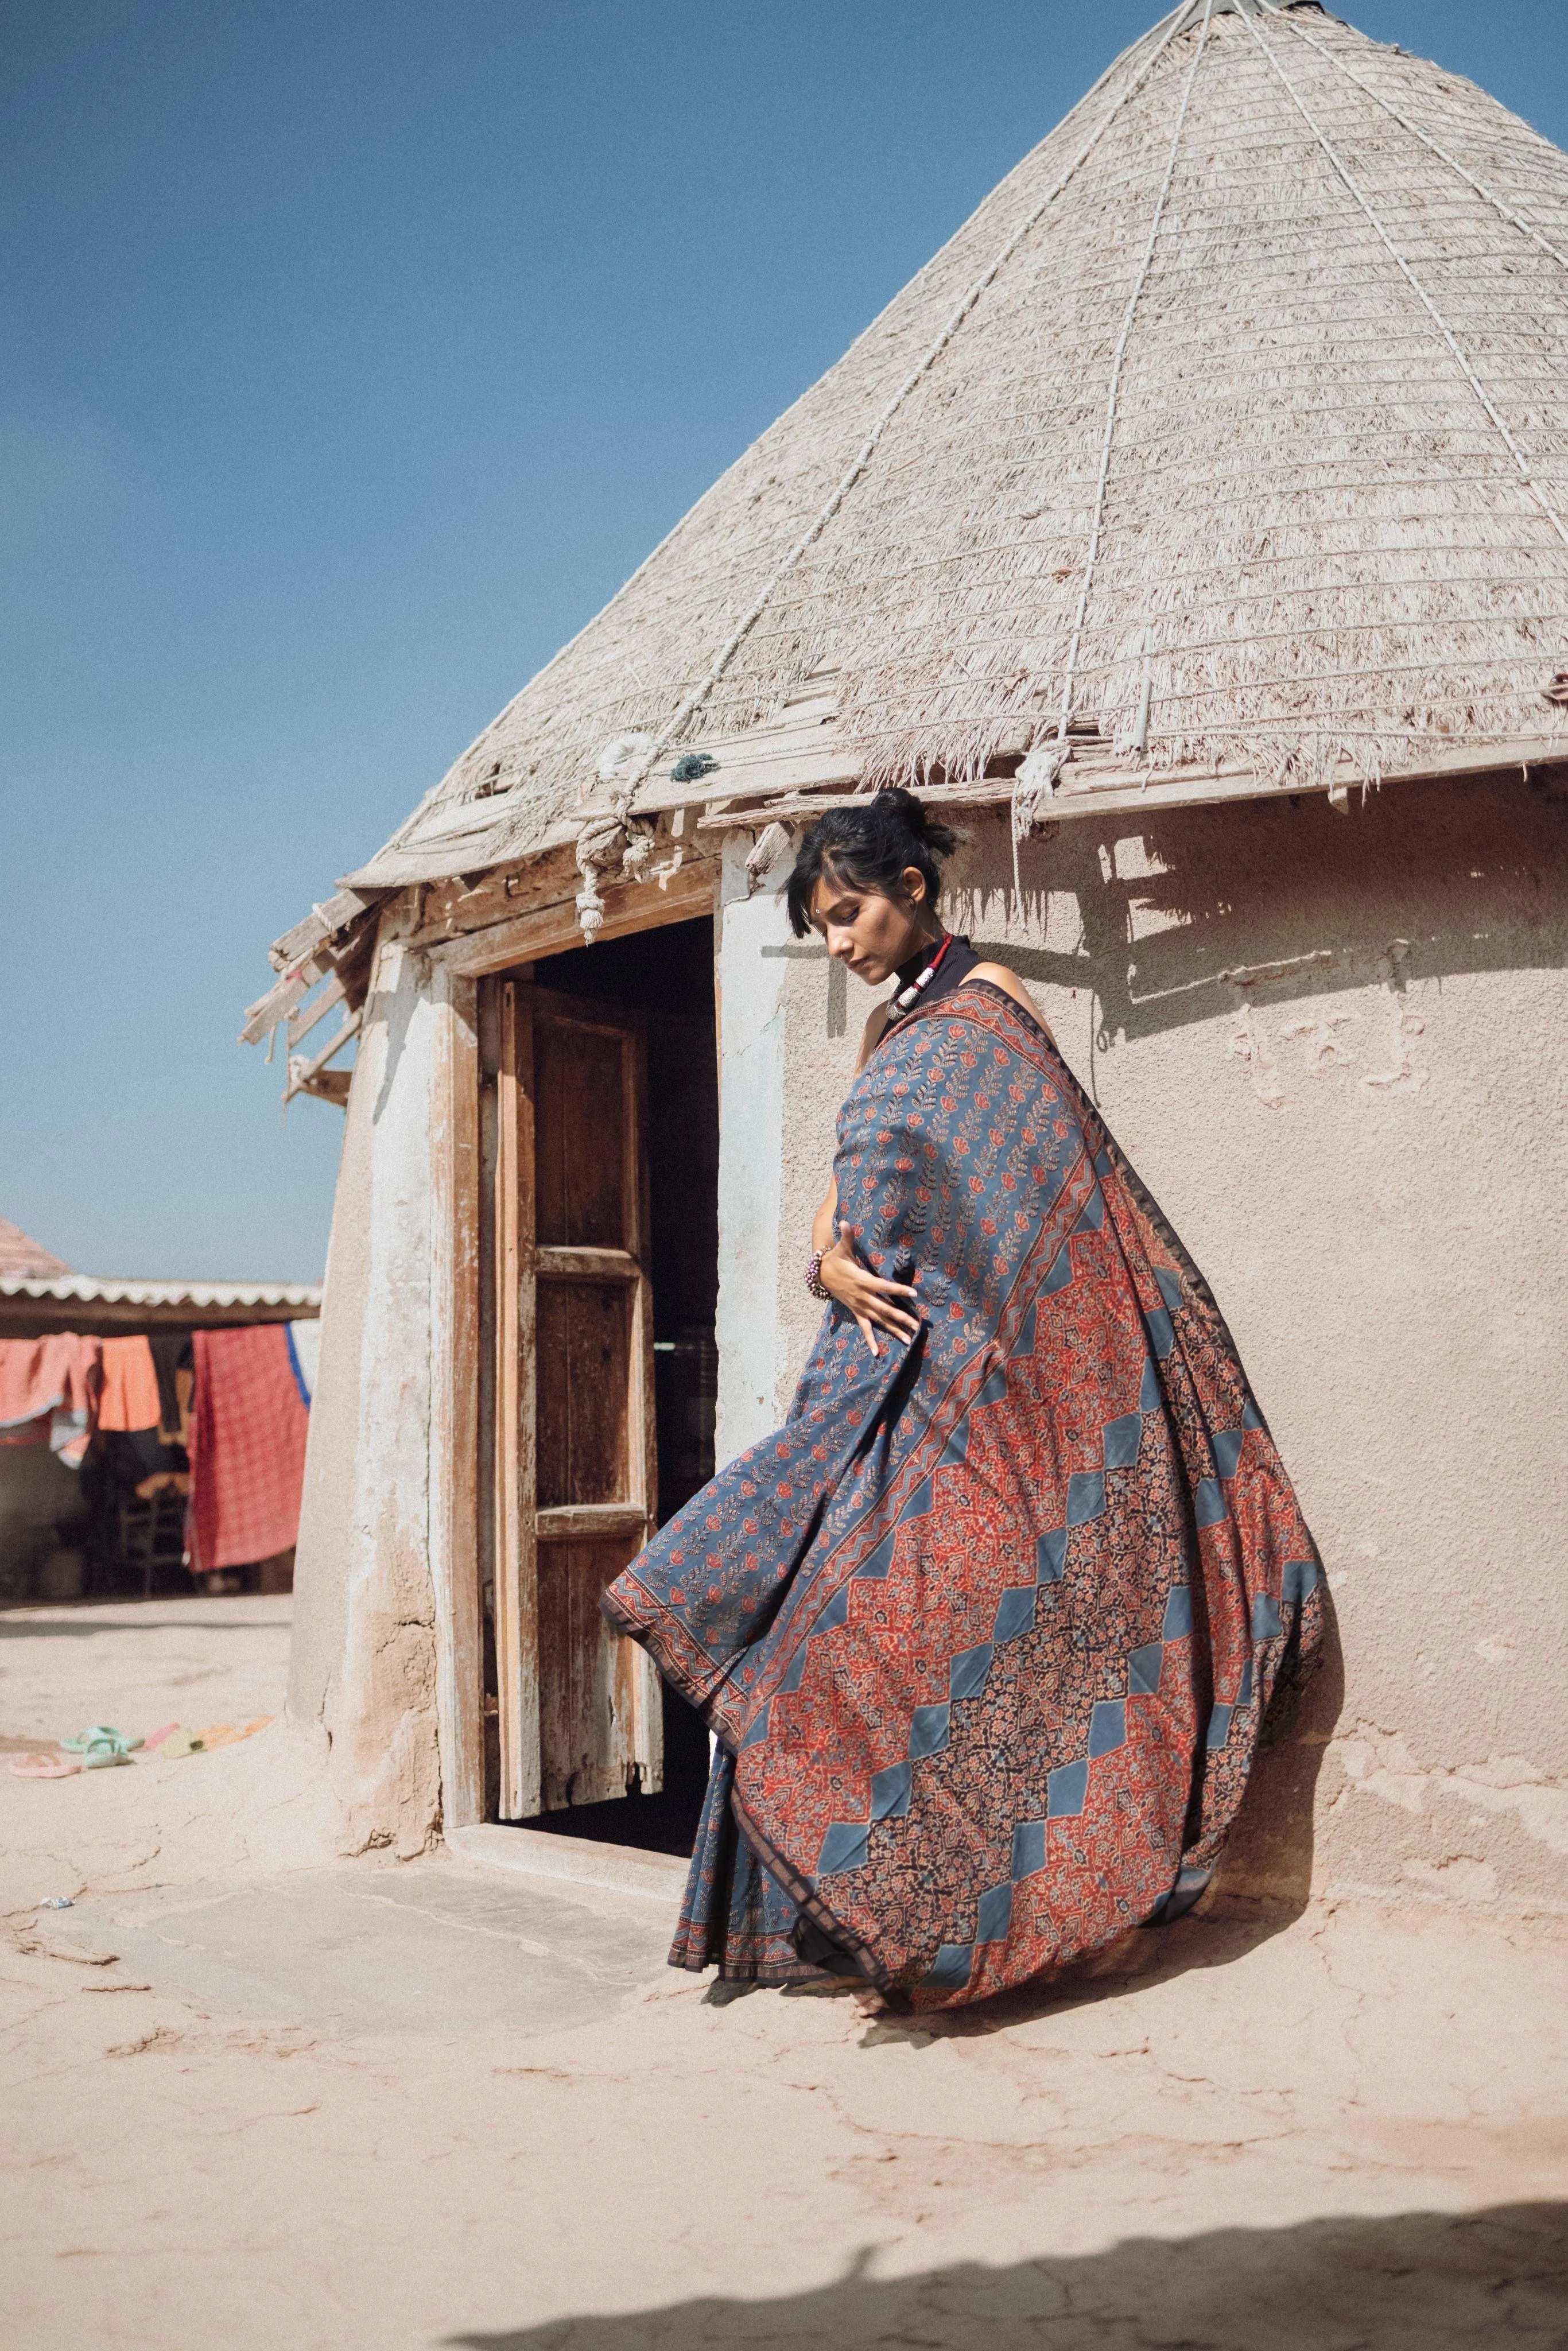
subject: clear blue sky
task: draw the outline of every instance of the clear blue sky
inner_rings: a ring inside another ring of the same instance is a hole
[[[313,1279],[321,1270],[342,1116],[325,1103],[278,1109],[279,1071],[234,1043],[239,1009],[267,984],[266,945],[379,842],[529,674],[596,610],[689,503],[822,369],[1159,8],[1158,0],[0,0],[0,852],[6,881],[0,1085],[0,1209],[85,1270]],[[1465,72],[1568,144],[1563,0],[1361,0],[1353,21]]]

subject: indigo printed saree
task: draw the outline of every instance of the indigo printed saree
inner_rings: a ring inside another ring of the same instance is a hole
[[[917,1283],[923,1330],[873,1357],[846,1311],[829,1310],[784,1427],[733,1461],[660,1532],[605,1594],[605,1611],[703,1715],[720,1741],[671,1963],[768,1981],[856,1973],[917,2010],[976,2001],[1196,1900],[1232,1826],[1270,1699],[1314,1662],[1323,1603],[1315,1549],[1213,1298],[1042,1029],[998,987],[968,980],[887,1034],[844,1102],[836,1160],[840,1226],[879,1275]]]

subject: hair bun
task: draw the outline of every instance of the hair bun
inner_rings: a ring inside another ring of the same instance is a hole
[[[921,802],[913,791],[903,786],[881,786],[873,797],[873,806],[897,817],[918,834],[924,834],[926,822],[925,812]]]
[[[938,819],[931,819],[919,799],[913,791],[903,786],[886,786],[879,789],[873,803],[904,826],[912,836],[936,855],[944,857],[951,853],[956,844],[956,835]]]

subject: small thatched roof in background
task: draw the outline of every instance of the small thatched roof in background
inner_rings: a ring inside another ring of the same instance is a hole
[[[1459,750],[1568,752],[1568,711],[1546,694],[1568,634],[1568,158],[1469,82],[1368,39],[1311,5],[1193,0],[1125,54],[848,351],[704,496],[599,616],[500,714],[356,883],[382,886],[516,860],[570,834],[591,803],[643,809],[726,790],[735,742],[821,684],[835,753],[817,779],[975,778],[1034,745],[1099,742],[1101,758],[1159,778],[1246,773],[1257,789],[1440,769]],[[674,757],[708,747],[722,753],[718,771],[682,792],[666,782]],[[616,765],[601,757],[615,737],[644,737]]]
[[[35,1240],[20,1228],[4,1217],[0,1217],[0,1279],[30,1277],[45,1279],[68,1275],[72,1270],[61,1259]]]

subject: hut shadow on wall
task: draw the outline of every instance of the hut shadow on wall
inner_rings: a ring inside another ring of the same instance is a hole
[[[996,2268],[971,2262],[883,2279],[870,2275],[876,2248],[865,2247],[839,2280],[795,2294],[758,2300],[714,2296],[619,2315],[583,2314],[511,2331],[453,2334],[442,2339],[452,2351],[658,2351],[658,2346],[724,2346],[724,2351],[841,2351],[841,2346],[916,2343],[934,2351],[968,2351],[973,2344],[1037,2342],[1129,2351],[1150,2342],[1204,2346],[1206,2351],[1335,2351],[1350,2342],[1377,2351],[1419,2343],[1556,2342],[1568,2314],[1568,2205],[1539,2200],[1454,2214],[1416,2210],[1372,2218],[1316,2218],[1289,2227],[1219,2229],[1174,2240],[1132,2237],[1090,2255],[1038,2258]],[[1050,2179],[1042,2149],[1019,2149],[1019,2184],[1032,2168],[1042,2190]]]
[[[1030,979],[1096,994],[1098,1052],[1252,1006],[1287,1005],[1379,982],[1400,996],[1412,983],[1468,974],[1568,966],[1568,799],[1554,778],[1527,781],[1517,774],[1481,781],[1395,785],[1352,799],[1341,814],[1319,793],[1144,819],[1134,815],[1074,816],[1020,850],[1025,925],[1035,935],[1045,930],[1047,898],[1063,893],[1075,902],[1078,936],[1035,947],[976,939]],[[980,892],[978,927],[985,928],[985,881],[960,873],[955,879]]]

